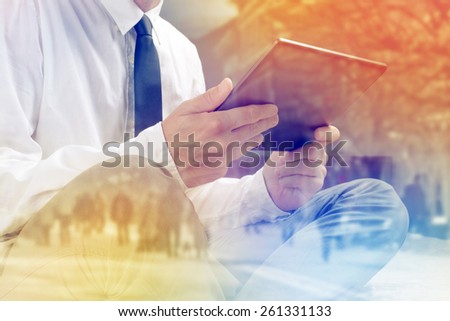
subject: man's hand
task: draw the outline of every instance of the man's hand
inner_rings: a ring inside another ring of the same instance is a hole
[[[330,143],[330,141],[326,141],[326,133],[331,132],[332,141],[338,140],[340,134],[337,128],[331,126],[317,129],[314,136],[317,141],[312,144],[307,144],[301,149],[291,152],[276,152],[272,153],[270,158],[263,169],[263,173],[267,189],[273,201],[281,210],[286,211],[296,210],[307,202],[322,188],[327,172],[325,165],[327,161],[327,157],[325,147],[326,143]]]
[[[212,112],[227,98],[233,87],[230,79],[225,79],[217,86],[210,89],[206,93],[188,101],[182,103],[168,118],[163,121],[162,126],[169,150],[177,166],[178,171],[186,186],[193,187],[210,182],[222,177],[226,174],[228,164],[232,161],[241,157],[243,153],[241,149],[244,144],[252,144],[254,148],[263,141],[262,132],[277,125],[278,121],[278,108],[273,105],[252,105],[225,111]]]

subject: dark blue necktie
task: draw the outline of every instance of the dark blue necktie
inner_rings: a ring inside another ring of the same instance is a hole
[[[162,103],[161,80],[160,68],[158,54],[152,38],[152,24],[146,15],[136,24],[134,28],[137,34],[135,51],[134,70],[135,109],[135,134],[136,136],[143,130],[157,123],[162,120]]]

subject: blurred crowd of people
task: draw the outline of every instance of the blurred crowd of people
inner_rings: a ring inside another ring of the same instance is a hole
[[[128,246],[139,252],[157,252],[164,253],[169,257],[202,257],[206,249],[206,245],[203,232],[195,220],[191,219],[190,208],[178,208],[174,211],[173,204],[162,204],[157,202],[155,196],[150,193],[141,204],[137,204],[126,192],[120,190],[109,200],[107,195],[97,191],[93,194],[85,191],[76,197],[73,207],[69,210],[57,204],[51,207],[52,215],[41,215],[35,226],[34,240],[37,245],[44,246],[70,246],[74,238],[92,239],[94,242],[97,237],[105,235],[116,240],[117,244],[122,247]]]

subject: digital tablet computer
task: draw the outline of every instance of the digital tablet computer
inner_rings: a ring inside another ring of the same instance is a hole
[[[279,124],[264,134],[266,138],[259,148],[275,150],[294,150],[313,139],[314,129],[329,124],[337,117],[343,114],[386,70],[387,66],[382,63],[337,52],[284,39],[277,39],[273,45],[256,63],[237,84],[225,102],[215,110],[225,110],[255,104],[276,104],[279,109]]]

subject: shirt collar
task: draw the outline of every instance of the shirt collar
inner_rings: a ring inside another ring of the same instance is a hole
[[[135,4],[133,0],[100,0],[105,8],[109,13],[115,22],[122,34],[124,35],[134,27],[144,14],[140,8]],[[160,0],[160,3],[156,7],[145,13],[149,17],[151,21],[160,14],[161,10],[164,0]]]

